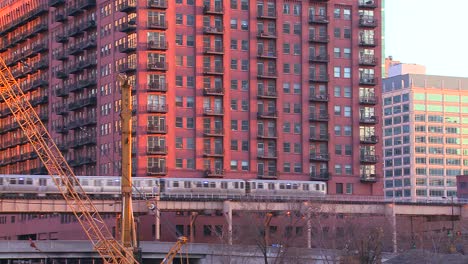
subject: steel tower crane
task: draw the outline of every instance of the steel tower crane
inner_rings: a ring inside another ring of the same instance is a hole
[[[111,233],[89,197],[84,191],[73,171],[60,151],[37,114],[20,87],[2,58],[0,58],[0,99],[4,101],[10,110],[14,118],[21,128],[40,159],[43,163],[49,174],[63,196],[68,206],[72,211],[95,249],[106,263],[131,264],[138,263],[133,256],[133,252],[113,238]]]

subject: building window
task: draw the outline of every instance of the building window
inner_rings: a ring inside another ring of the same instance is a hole
[[[238,140],[231,140],[231,150],[233,150],[237,151],[238,149]]]
[[[238,129],[238,121],[236,120],[231,120],[231,130],[233,131],[237,131]]]
[[[351,183],[346,183],[346,194],[353,194],[353,184]]]
[[[336,193],[339,194],[343,194],[343,184],[341,183],[336,183]]]
[[[339,67],[334,67],[334,77],[338,78],[341,77],[341,68]]]
[[[230,168],[232,171],[236,171],[237,170],[238,162],[235,160],[231,160],[230,164]]]
[[[241,164],[241,168],[243,171],[247,171],[249,170],[249,166],[248,161],[242,161]]]
[[[179,158],[176,158],[176,168],[180,169],[183,168],[183,159]]]
[[[286,162],[283,164],[283,171],[286,172],[290,172],[291,171],[290,167],[290,163]]]

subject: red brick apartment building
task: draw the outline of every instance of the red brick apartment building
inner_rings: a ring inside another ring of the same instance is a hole
[[[259,178],[263,179],[327,181],[329,194],[383,195],[382,168],[380,85],[382,68],[381,23],[382,3],[378,0],[251,1],[245,0],[119,0],[115,1],[89,0],[70,1],[60,0],[39,0],[4,1],[0,5],[0,52],[77,175],[120,175],[120,95],[117,74],[125,73],[133,85],[134,119],[134,141],[133,166],[135,176],[172,177]],[[45,169],[22,134],[5,105],[0,105],[0,174],[46,174]]]

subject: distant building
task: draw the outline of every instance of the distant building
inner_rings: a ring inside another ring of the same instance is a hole
[[[389,72],[399,72],[403,73],[383,80],[383,123],[384,133],[383,137],[384,149],[384,188],[386,197],[390,197],[410,199],[429,198],[441,198],[457,195],[456,176],[462,174],[468,174],[468,78],[413,74],[412,69],[418,73],[423,71],[423,67],[412,65],[397,64],[389,68]]]

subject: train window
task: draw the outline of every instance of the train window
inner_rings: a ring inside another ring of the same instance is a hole
[[[202,182],[198,181],[200,182],[196,182],[196,186],[197,188],[201,188],[202,186]]]
[[[0,178],[0,185],[3,185],[3,178]]]
[[[39,178],[39,186],[47,186],[47,179],[43,178]]]
[[[298,185],[299,184],[294,184],[292,185],[293,189],[297,190],[299,188]]]
[[[95,180],[95,186],[102,186],[102,180]]]
[[[184,188],[191,188],[191,182],[189,181],[184,181]]]
[[[17,183],[16,178],[10,178],[10,184],[16,184]]]
[[[274,190],[275,188],[275,187],[274,183],[268,183],[268,189],[270,190]]]
[[[88,186],[89,184],[89,180],[87,179],[82,179],[81,181],[81,185],[84,186]]]
[[[221,188],[223,189],[227,189],[227,182],[221,182]]]
[[[172,186],[175,187],[179,187],[179,182],[177,181],[173,181],[173,182]]]
[[[206,188],[210,187],[209,186],[209,182],[208,181],[204,181],[203,183],[203,187]]]
[[[18,180],[18,184],[24,185],[25,181],[24,178],[19,178]]]
[[[282,182],[279,186],[279,189],[285,189],[285,186]]]
[[[315,184],[316,188],[315,188],[318,192],[320,189],[320,188],[319,184]]]
[[[216,186],[215,182],[210,182],[210,188],[216,188]]]
[[[238,189],[239,187],[239,183],[238,182],[234,182],[234,189]]]
[[[32,178],[26,178],[26,184],[28,185],[32,185],[33,183],[33,182]]]
[[[302,187],[303,185],[303,190],[304,190],[308,191],[309,189],[309,184],[303,184]]]
[[[240,182],[240,189],[244,189],[244,182]]]
[[[250,188],[252,189],[256,189],[256,183],[254,182],[250,182]],[[259,185],[260,187],[260,184]]]

